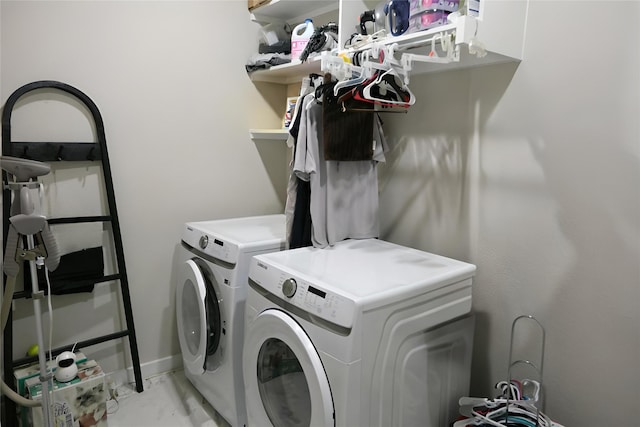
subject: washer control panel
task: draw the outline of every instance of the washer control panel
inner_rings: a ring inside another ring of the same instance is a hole
[[[285,273],[282,273],[278,281],[277,292],[284,296],[285,300],[309,313],[341,326],[348,327],[353,327],[354,305],[352,300],[322,288],[318,285],[313,285],[303,279],[291,277]]]

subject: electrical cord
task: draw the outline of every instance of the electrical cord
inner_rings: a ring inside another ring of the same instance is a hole
[[[52,299],[51,284],[49,274],[49,270],[45,266],[45,276],[47,285],[48,295],[48,304],[49,326],[49,358],[52,363],[53,361],[52,351],[53,319]]]
[[[12,276],[7,276],[7,281],[5,285],[5,290],[3,296],[3,301],[0,314],[1,324],[1,329],[3,332],[7,322],[11,307],[11,305],[15,288],[15,282],[16,278]],[[22,406],[29,407],[37,407],[42,406],[42,402],[29,399],[27,399],[16,392],[4,382],[2,378],[1,385],[2,393],[4,394],[16,403]]]

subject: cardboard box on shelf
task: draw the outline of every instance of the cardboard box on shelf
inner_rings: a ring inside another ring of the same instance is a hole
[[[269,2],[271,0],[248,0],[248,9],[251,10],[257,7]]]
[[[106,403],[109,396],[105,382],[105,375],[95,360],[88,360],[78,364],[78,376],[71,381],[63,384],[53,379],[53,389],[50,400],[53,407],[53,427],[107,427],[107,419]],[[25,384],[30,398],[36,400],[42,400],[42,386],[38,377],[27,379]],[[42,410],[38,407],[31,409],[32,425],[38,427],[43,425]]]

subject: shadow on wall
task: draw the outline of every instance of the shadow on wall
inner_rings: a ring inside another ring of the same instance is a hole
[[[566,425],[623,427],[633,425],[633,408],[640,397],[636,384],[640,381],[640,371],[634,368],[640,359],[640,287],[640,270],[638,263],[640,252],[640,200],[635,183],[640,182],[640,170],[637,156],[615,143],[602,144],[600,137],[583,138],[543,132],[540,136],[520,141],[510,141],[512,158],[521,174],[495,177],[482,200],[492,206],[487,210],[483,242],[485,269],[479,268],[479,281],[483,293],[473,301],[477,310],[479,302],[482,312],[478,314],[473,364],[472,395],[486,396],[497,380],[506,379],[510,321],[518,314],[533,314],[541,321],[547,332],[543,381],[547,414]],[[603,390],[609,390],[608,397],[617,404],[612,408],[597,408]],[[520,182],[514,182],[514,177],[527,178]]]
[[[169,295],[167,300],[170,301],[170,306],[164,308],[163,312],[161,330],[166,332],[163,338],[171,343],[171,355],[181,355],[177,328],[176,309],[177,298],[176,296],[178,280],[183,280],[180,271],[183,267],[183,263],[187,260],[185,253],[182,248],[179,240],[174,247],[171,267],[170,282],[166,289]],[[179,236],[182,238],[182,231]]]
[[[282,206],[284,206],[286,201],[286,189],[288,178],[288,169],[287,148],[285,142],[278,140],[253,140],[254,143],[266,172]],[[269,107],[266,111],[261,109],[252,113],[251,128],[260,128],[277,129],[283,126],[283,120],[286,108],[286,102],[287,86],[279,84],[260,82],[252,82],[257,91]]]
[[[467,151],[461,135],[406,135],[393,140],[391,144],[393,148],[386,154],[386,164],[380,166],[380,185],[381,235],[386,239],[409,246],[449,256],[467,257],[467,253],[462,248],[468,235],[468,225],[466,219],[466,173],[465,166]]]
[[[548,395],[547,406],[549,413],[562,414],[562,419],[577,420],[580,425],[598,426],[602,425],[621,426],[633,424],[636,420],[634,413],[640,394],[636,385],[640,382],[640,371],[637,367],[640,356],[640,335],[637,328],[640,323],[640,268],[638,264],[640,253],[640,198],[637,185],[640,181],[640,162],[637,155],[624,148],[623,141],[609,140],[606,127],[593,124],[572,138],[546,137],[530,142],[533,154],[543,170],[549,194],[557,206],[556,219],[558,227],[573,253],[565,264],[564,272],[549,289],[548,304],[543,308],[545,320],[550,327],[547,357],[550,361],[545,372],[545,383],[554,393]],[[606,411],[587,411],[588,419],[581,408],[597,405],[600,394],[593,390],[596,383],[599,390],[619,390],[611,396],[616,406]],[[569,389],[584,391],[580,393],[561,393]]]
[[[484,209],[480,207],[487,202],[481,190],[486,184],[481,155],[484,143],[483,139],[487,133],[487,125],[515,76],[519,63],[506,63],[477,68],[470,71],[470,79],[467,124],[467,147],[470,153],[466,165],[468,170],[474,170],[470,187],[476,200],[468,203],[468,212],[470,224],[470,250],[474,252],[477,264],[486,258],[484,254],[480,255],[478,251],[493,251],[491,247],[478,247],[479,236],[487,231],[480,229]],[[478,294],[489,295],[500,298],[499,294],[495,293],[491,286],[493,279],[487,269],[479,264],[474,284],[474,311],[476,315],[476,330],[474,338],[471,384],[471,395],[491,397],[496,395],[495,380],[505,380],[507,376],[510,326],[515,317],[508,317],[505,324],[500,324],[493,311],[495,307],[478,306]],[[494,361],[495,349],[488,348],[493,343],[507,343],[499,352],[503,357]],[[495,331],[499,332],[500,336],[494,336]],[[517,315],[530,313],[517,312]],[[497,372],[493,369],[497,365]],[[482,287],[481,292],[477,287]],[[497,303],[497,308],[502,305]]]
[[[478,139],[514,77],[518,64],[510,63],[483,67],[481,73],[475,68],[452,72],[424,75],[412,77],[410,87],[418,99],[407,115],[383,116],[390,151],[386,155],[386,164],[379,165],[381,237],[390,241],[458,259],[472,262],[477,240],[478,209],[475,205],[480,182],[478,151],[483,142]],[[491,326],[490,313],[476,311],[476,327],[472,383],[487,384],[492,378],[489,350],[482,344],[488,342]],[[472,89],[477,85],[483,88],[482,93],[474,93]],[[478,274],[482,274],[480,265]]]
[[[284,141],[262,140],[255,140],[254,143],[270,181],[282,206],[286,204],[286,189],[289,175],[288,170],[288,165],[289,149]]]
[[[636,369],[640,355],[640,297],[638,260],[640,253],[640,194],[637,189],[640,173],[637,145],[629,136],[637,138],[637,128],[620,122],[619,128],[608,127],[626,115],[624,109],[600,99],[590,80],[572,82],[570,97],[558,89],[567,79],[548,80],[536,69],[523,66],[497,118],[491,119],[491,113],[508,85],[508,66],[499,66],[489,72],[483,69],[474,75],[470,104],[478,107],[469,114],[477,118],[475,129],[483,138],[479,143],[483,162],[479,181],[482,191],[479,201],[482,239],[481,257],[486,266],[479,265],[473,305],[480,303],[473,359],[472,394],[485,396],[497,380],[506,379],[510,324],[516,314],[533,314],[544,324],[547,334],[543,382],[547,392],[545,412],[562,423],[586,426],[635,426],[633,416],[640,394],[636,385],[640,380],[640,370]],[[602,405],[603,390],[614,406]],[[549,67],[549,73],[557,74],[557,67]],[[496,79],[494,73],[504,74]]]
[[[265,111],[261,113],[257,112],[252,118],[251,126],[257,128],[272,128],[276,127],[273,122],[274,118],[281,121],[284,116],[286,108],[286,104],[285,100],[287,91],[287,86],[279,84],[264,82],[252,82],[256,90],[268,105],[270,111]]]
[[[381,115],[389,149],[386,155],[386,163],[379,165],[380,217],[381,238],[400,244],[449,256],[468,258],[466,247],[468,229],[465,218],[465,189],[467,177],[465,166],[467,155],[468,90],[469,80],[468,70],[455,72],[412,76],[409,86],[416,97],[416,102],[405,115]]]
[[[475,214],[470,203],[475,177],[470,175],[470,166],[475,160],[470,158],[474,135],[482,132],[485,123],[507,88],[518,64],[482,67],[488,69],[497,69],[498,77],[482,83],[495,86],[487,92],[492,96],[473,101],[470,91],[475,69],[460,70],[452,72],[412,76],[410,87],[417,99],[416,104],[410,108],[407,115],[383,115],[385,133],[389,144],[386,164],[379,165],[381,237],[394,242],[464,260],[470,260],[472,239],[470,225],[471,216]]]

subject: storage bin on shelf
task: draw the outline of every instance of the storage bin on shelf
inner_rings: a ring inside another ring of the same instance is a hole
[[[437,9],[446,11],[451,12],[458,10],[459,6],[459,0],[410,0],[410,15],[414,15],[423,11],[428,10],[432,10]]]
[[[409,27],[406,33],[413,33],[426,30],[440,26],[448,23],[447,18],[450,13],[459,10],[459,0],[410,0],[410,10]]]

